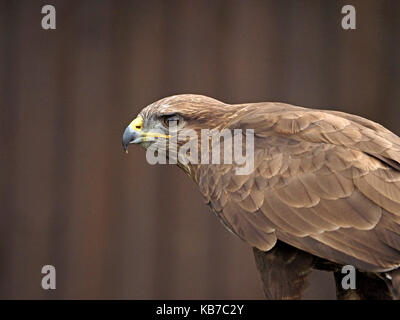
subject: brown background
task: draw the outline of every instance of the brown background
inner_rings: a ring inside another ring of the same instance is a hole
[[[228,102],[284,101],[303,106],[338,109],[370,118],[399,133],[400,99],[400,1],[357,0],[347,1],[110,1],[26,1],[1,0],[0,5],[0,137],[1,141],[0,178],[0,298],[263,298],[250,247],[226,232],[204,204],[195,186],[178,168],[171,166],[151,166],[146,163],[144,150],[132,147],[128,156],[122,152],[121,135],[125,127],[142,107],[162,97],[179,93],[200,93]],[[314,275],[307,297],[334,298],[333,279],[323,272]],[[41,30],[41,6],[50,3],[56,6],[57,13],[57,31]],[[341,6],[352,3],[357,9],[357,31],[341,30]],[[53,264],[57,271],[57,289],[49,293],[41,289],[41,266]]]

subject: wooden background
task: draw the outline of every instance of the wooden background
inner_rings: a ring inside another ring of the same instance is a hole
[[[121,133],[142,107],[162,97],[179,93],[200,93],[231,103],[266,101],[282,101],[309,107],[333,108],[367,117],[383,124],[395,132],[400,134],[400,1],[359,0],[345,1],[280,0],[262,1],[180,1],[24,0],[0,0],[0,298],[121,298],[125,299],[166,298],[263,298],[250,247],[226,232],[204,204],[196,187],[178,168],[171,166],[151,166],[146,163],[144,150],[132,148],[127,156],[121,150]],[[315,274],[306,297],[334,298],[333,279],[321,272]],[[41,6],[52,3],[57,9],[57,28],[54,32],[41,30]],[[352,3],[357,9],[357,31],[341,30],[341,6]],[[57,271],[57,290],[49,292],[41,289],[41,266],[53,264]]]

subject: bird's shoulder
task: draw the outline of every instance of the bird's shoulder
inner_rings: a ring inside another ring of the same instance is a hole
[[[245,104],[235,122],[231,124],[231,128],[253,129],[256,137],[256,148],[278,148],[287,152],[306,149],[312,145],[316,146],[322,144],[342,147],[363,152],[380,160],[400,171],[400,137],[378,123],[359,116],[338,111],[313,109],[301,107],[283,103],[271,103]],[[343,150],[339,148],[335,150]]]

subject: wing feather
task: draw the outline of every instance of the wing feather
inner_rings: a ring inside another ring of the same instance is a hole
[[[216,210],[240,237],[261,250],[271,249],[278,239],[323,258],[342,264],[352,263],[366,271],[378,271],[389,270],[400,266],[400,165],[400,138],[378,124],[363,118],[332,111],[320,111],[279,104],[257,104],[255,109],[232,125],[236,128],[255,129],[256,137],[256,148],[262,156],[256,157],[255,169],[252,174],[245,176],[235,175],[234,164],[229,171],[225,166],[223,172],[216,166],[202,169],[215,177],[198,179],[199,183],[209,184],[200,188]]]

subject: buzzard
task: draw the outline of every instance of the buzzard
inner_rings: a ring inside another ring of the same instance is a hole
[[[358,116],[336,111],[309,109],[288,104],[271,102],[236,104],[227,104],[205,96],[186,94],[164,98],[145,107],[124,131],[122,142],[126,151],[129,144],[140,144],[148,150],[152,149],[171,158],[169,149],[173,143],[178,151],[189,141],[172,138],[189,128],[200,136],[202,130],[231,130],[242,135],[250,129],[253,134],[253,170],[245,174],[237,174],[236,169],[241,165],[234,162],[206,163],[199,161],[186,161],[181,157],[176,157],[176,164],[183,169],[198,186],[207,203],[226,228],[253,247],[257,267],[260,273],[266,297],[270,299],[300,299],[307,282],[307,277],[313,269],[334,272],[338,299],[399,299],[400,292],[400,138],[379,124]],[[356,289],[342,289],[343,265],[352,265],[356,270]],[[223,139],[212,142],[212,148],[223,146]],[[202,152],[211,152],[211,148],[200,146]],[[245,150],[246,140],[242,139],[241,150]],[[200,144],[201,138],[195,141]]]

